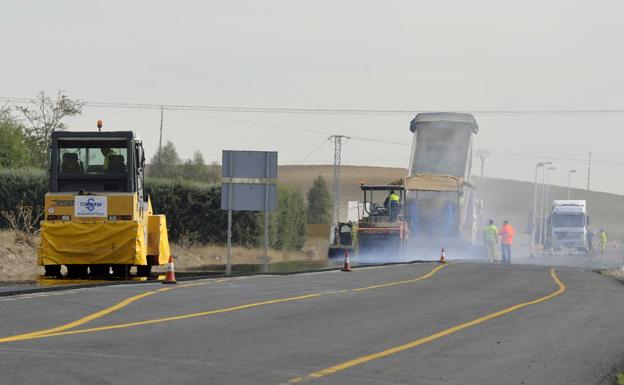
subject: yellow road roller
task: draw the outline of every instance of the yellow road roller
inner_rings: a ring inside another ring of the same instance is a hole
[[[145,158],[141,140],[131,131],[105,132],[78,132],[58,131],[51,134],[49,181],[49,190],[45,196],[44,219],[41,223],[41,240],[38,252],[38,265],[44,266],[46,276],[60,277],[62,264],[67,267],[67,277],[76,278],[90,276],[128,278],[132,266],[136,266],[138,276],[150,276],[152,266],[167,264],[170,254],[165,215],[154,215],[150,199],[144,192]]]

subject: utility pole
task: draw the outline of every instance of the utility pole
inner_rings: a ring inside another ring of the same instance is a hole
[[[571,170],[569,170],[568,175],[567,195],[567,198],[569,201],[570,197],[570,184],[571,174],[576,173],[577,171],[573,169]]]
[[[484,184],[484,167],[485,159],[491,156],[490,152],[486,149],[480,149],[477,151],[477,155],[480,159],[480,167],[481,167],[480,171],[480,175],[481,183]]]
[[[349,137],[341,135],[332,135],[327,139],[334,141],[334,154],[333,177],[334,181],[333,192],[333,201],[332,230],[330,235],[330,239],[334,240],[335,230],[337,227],[340,220],[340,205],[341,183],[341,155],[342,139],[348,139]]]
[[[591,166],[592,153],[590,150],[589,155],[588,167],[587,178],[587,192],[591,191],[590,190],[590,184]]]
[[[160,128],[159,147],[159,152],[158,163],[159,163],[158,167],[162,167],[162,142],[163,126],[164,106],[161,105],[160,112]]]

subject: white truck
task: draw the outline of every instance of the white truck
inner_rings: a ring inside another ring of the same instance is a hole
[[[587,212],[587,205],[585,200],[554,200],[552,203],[552,208],[549,220],[549,241],[551,250],[556,251],[562,251],[566,250],[570,252],[579,251],[588,252],[587,235],[587,227],[589,223]]]

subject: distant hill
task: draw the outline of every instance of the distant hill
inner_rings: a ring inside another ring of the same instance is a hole
[[[484,184],[477,177],[474,181],[477,188],[477,194],[484,202],[483,221],[492,218],[498,223],[507,218],[515,226],[518,232],[524,232],[527,228],[533,207],[533,183],[521,181],[492,178],[484,178]],[[624,235],[624,196],[601,192],[589,192],[579,189],[571,189],[571,199],[587,199],[590,219],[590,227],[597,229],[604,226],[612,240],[620,240]],[[371,184],[385,184],[396,180],[406,175],[408,170],[401,168],[371,167],[362,166],[342,166],[341,171],[341,218],[345,219],[347,215],[347,201],[363,200],[359,187],[361,181]],[[320,175],[326,179],[331,191],[333,184],[333,165],[303,165],[299,166],[279,166],[279,181],[299,187],[304,193],[310,188],[314,179]],[[551,199],[567,199],[567,187],[551,186],[550,193]]]

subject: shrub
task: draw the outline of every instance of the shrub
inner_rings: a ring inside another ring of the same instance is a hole
[[[150,195],[154,212],[166,214],[170,238],[176,242],[180,237],[202,243],[225,243],[227,234],[227,212],[220,209],[220,186],[197,183],[179,180],[155,179],[148,179],[145,186],[146,192]],[[261,230],[257,212],[233,212],[232,242],[241,246],[257,246]]]
[[[27,206],[33,208],[35,216],[40,216],[43,207],[45,194],[48,188],[48,178],[46,174],[43,170],[33,169],[0,169],[0,212],[15,212],[19,206]],[[0,228],[7,228],[9,225],[5,217],[0,217]]]

